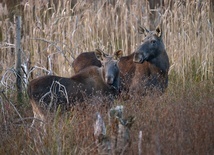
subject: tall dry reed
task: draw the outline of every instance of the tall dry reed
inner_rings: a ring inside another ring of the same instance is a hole
[[[70,1],[59,1],[58,5],[50,4],[28,2],[23,4],[24,6],[22,21],[23,21],[23,30],[22,43],[24,56],[23,61],[30,57],[31,62],[31,66],[37,66],[52,70],[55,74],[69,76],[73,74],[71,64],[74,58],[82,52],[93,50],[96,48],[103,48],[107,52],[111,53],[117,49],[123,49],[126,55],[132,53],[141,42],[143,38],[137,31],[139,24],[148,27],[149,10],[146,1],[132,1],[130,4],[122,0],[118,0],[115,5],[109,4],[105,1],[78,1],[75,5]],[[184,84],[188,78],[193,80],[202,81],[207,79],[213,81],[214,59],[213,46],[213,18],[209,2],[200,2],[200,8],[196,1],[188,1],[184,4],[177,0],[171,7],[166,5],[161,9],[154,10],[158,13],[155,26],[161,22],[164,33],[164,40],[170,59],[171,66],[170,70],[170,74],[181,77]],[[14,58],[14,35],[15,25],[7,17],[2,17],[1,24],[2,41],[1,46],[1,63],[4,71],[13,66]],[[36,70],[35,77],[43,72]]]
[[[164,41],[170,61],[169,86],[166,93],[161,96],[148,96],[144,98],[137,96],[129,100],[117,99],[114,104],[123,104],[128,115],[135,115],[136,121],[132,129],[132,154],[138,154],[138,133],[142,130],[142,138],[141,149],[144,154],[214,154],[213,146],[214,142],[213,132],[214,104],[214,51],[214,18],[211,6],[211,1],[204,1],[188,0],[184,1],[170,1],[170,7],[166,2],[164,7],[151,10],[158,14],[155,24],[162,24]],[[98,0],[93,1],[83,0],[77,2],[60,0],[57,5],[53,3],[48,4],[43,1],[30,1],[23,3],[22,34],[23,62],[35,68],[26,78],[32,79],[50,72],[62,76],[70,76],[74,74],[71,65],[74,58],[82,52],[89,51],[99,48],[111,53],[118,49],[123,49],[126,55],[132,53],[141,42],[143,36],[138,33],[138,24],[149,27],[149,10],[147,1],[133,0],[129,2],[125,0],[117,0],[114,4],[110,1]],[[105,109],[100,105],[100,101],[96,100],[88,101],[74,108],[71,112],[59,117],[57,114],[53,121],[47,122],[47,131],[44,133],[35,128],[30,128],[33,114],[27,98],[24,102],[22,107],[16,108],[16,103],[14,95],[15,73],[13,69],[15,56],[14,49],[15,23],[5,14],[0,15],[0,75],[1,79],[0,92],[0,154],[96,154],[96,149],[93,137],[93,127],[95,110],[101,112],[105,122],[109,121]]]

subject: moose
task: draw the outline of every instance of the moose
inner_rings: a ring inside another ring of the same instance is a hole
[[[33,111],[35,120],[32,123],[33,126],[36,118],[45,122],[47,111],[52,112],[60,107],[63,110],[67,110],[71,106],[77,102],[82,102],[85,98],[89,97],[98,96],[103,96],[110,97],[111,99],[119,93],[119,71],[118,62],[123,53],[121,50],[115,52],[113,56],[108,56],[100,50],[96,50],[95,53],[97,59],[102,63],[102,67],[92,66],[84,69],[77,74],[69,78],[50,75],[43,76],[32,80],[29,84],[27,91],[29,96]]]
[[[152,92],[149,90],[154,90],[154,89],[158,92],[163,93],[168,85],[169,58],[168,58],[162,38],[162,30],[159,24],[154,31],[150,31],[145,28],[140,26],[138,29],[139,33],[146,35],[141,45],[139,45],[133,53],[127,56],[124,56],[120,58],[119,64],[121,84],[121,90],[132,94],[135,93],[144,95],[148,92]],[[87,66],[99,66],[100,64],[99,60],[95,56],[93,52],[86,52],[79,55],[74,61],[72,65],[74,69],[75,73],[77,73],[86,67],[83,62],[87,62]]]

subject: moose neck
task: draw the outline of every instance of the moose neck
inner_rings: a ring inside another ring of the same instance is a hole
[[[148,62],[158,68],[160,71],[160,72],[165,73],[167,73],[169,69],[169,60],[167,55],[166,52],[163,52],[155,58],[152,59]]]

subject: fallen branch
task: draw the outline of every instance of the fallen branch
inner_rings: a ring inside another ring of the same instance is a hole
[[[125,119],[123,117],[123,106],[118,106],[115,108],[110,109],[109,114],[109,118],[110,124],[109,122],[110,128],[111,130],[110,135],[106,135],[106,128],[100,113],[96,113],[96,120],[94,126],[94,131],[95,143],[97,147],[98,154],[123,154],[127,153],[131,143],[130,130],[131,127],[134,122],[135,118],[136,117],[130,116]]]

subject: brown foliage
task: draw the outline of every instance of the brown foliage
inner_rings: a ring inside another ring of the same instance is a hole
[[[171,6],[164,0],[164,8],[152,10],[158,14],[155,24],[162,20],[163,38],[170,61],[169,84],[166,93],[158,97],[154,94],[144,97],[134,96],[130,100],[117,99],[113,105],[124,104],[126,115],[135,115],[136,119],[131,133],[132,143],[131,148],[132,154],[138,154],[138,133],[142,130],[142,154],[214,154],[213,120],[214,102],[213,97],[214,91],[213,87],[214,79],[214,38],[214,28],[213,1],[198,1],[194,0],[180,1],[171,0]],[[130,1],[120,0],[113,4],[106,4],[101,0],[94,2],[83,0],[73,6],[70,1],[58,1],[57,8],[54,4],[46,5],[38,3],[24,3],[24,9],[22,36],[23,60],[29,59],[33,68],[33,78],[46,74],[47,69],[60,76],[70,76],[73,72],[70,65],[75,57],[84,51],[98,48],[103,48],[110,53],[116,49],[124,49],[126,56],[134,51],[143,37],[138,34],[137,29],[139,24],[149,28],[149,15],[151,11],[145,1],[134,0]],[[0,16],[0,37],[1,41],[0,60],[0,73],[1,81],[0,90],[4,89],[7,101],[0,92],[0,154],[96,154],[93,136],[94,111],[99,111],[103,117],[104,121],[107,122],[107,109],[103,106],[104,102],[98,99],[83,102],[71,111],[60,116],[54,115],[53,120],[46,124],[46,134],[30,126],[33,114],[28,99],[23,100],[23,105],[15,110],[16,104],[14,93],[15,74],[13,69],[14,63],[14,45],[15,31],[14,24],[7,15]],[[22,119],[18,116],[17,111],[21,114]],[[128,7],[125,3],[130,2]]]

